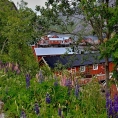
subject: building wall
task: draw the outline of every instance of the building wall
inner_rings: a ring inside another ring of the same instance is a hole
[[[79,75],[81,74],[88,77],[89,76],[90,77],[101,74],[102,75],[106,74],[105,73],[104,63],[100,63],[99,65],[98,63],[98,69],[96,70],[93,69],[93,65],[86,65],[85,67],[85,71],[83,72],[80,71],[80,66],[71,68],[68,68],[68,71],[72,73],[75,73]],[[109,71],[112,72],[114,68],[114,65],[111,61],[109,64]]]
[[[98,64],[98,69],[96,70],[93,69],[93,65],[89,65],[85,66],[85,71],[83,72],[80,71],[80,67],[74,67],[76,68],[75,72],[80,73],[87,75],[92,75],[101,74],[105,74],[105,72],[104,63],[100,63],[102,64]],[[109,64],[109,71],[112,72],[114,67],[114,65],[111,61]],[[70,69],[68,70],[73,70],[71,69]]]
[[[38,48],[37,47],[36,45],[31,45],[32,50],[34,55],[37,61],[37,58],[34,48]]]
[[[38,63],[42,58],[42,56],[38,56]]]

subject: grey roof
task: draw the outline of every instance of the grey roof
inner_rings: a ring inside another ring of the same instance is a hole
[[[88,39],[89,38],[93,40],[98,40],[98,37],[96,36],[88,35],[90,36],[86,36],[83,38]]]
[[[50,34],[49,32],[48,37],[53,37],[51,36],[57,35],[59,37],[63,37],[61,38],[66,37],[71,37],[71,34],[64,34],[53,32],[51,33]]]
[[[46,48],[34,48],[36,56],[37,55],[38,56],[51,55],[60,55],[64,54],[68,52],[68,54],[73,54],[72,49],[69,47],[64,48],[66,47],[62,48],[63,47],[48,47]],[[69,52],[67,51],[70,50]],[[70,53],[70,51],[71,51],[71,52]]]
[[[49,67],[54,68],[57,62],[58,64],[58,62],[61,63],[63,66],[64,64],[67,68],[80,66],[87,65],[96,64],[103,63],[106,61],[104,59],[100,59],[100,54],[98,53],[94,54],[96,53],[92,54],[80,54],[72,55],[58,56],[44,57],[43,57],[46,62],[49,66]],[[112,61],[111,57],[110,59],[109,57],[109,61]]]

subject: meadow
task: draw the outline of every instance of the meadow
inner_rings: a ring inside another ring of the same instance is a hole
[[[37,81],[37,79],[36,78],[32,78],[28,75],[25,76],[21,74],[19,75],[13,73],[5,74],[3,75],[2,71],[1,70],[0,79],[0,100],[4,102],[4,107],[3,111],[5,114],[6,118],[36,118],[106,118],[107,116],[106,103],[106,99],[105,95],[101,93],[101,89],[99,83],[93,79],[93,81],[81,87],[77,81],[73,87],[70,79],[67,79],[65,86],[61,86],[60,83],[60,78],[58,77],[51,76],[47,77],[43,77],[41,75],[40,79],[42,78],[42,81]]]

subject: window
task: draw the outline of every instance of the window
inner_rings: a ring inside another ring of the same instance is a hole
[[[93,70],[98,70],[98,64],[94,64],[93,66]]]
[[[85,66],[80,66],[80,71],[83,72],[85,71]]]

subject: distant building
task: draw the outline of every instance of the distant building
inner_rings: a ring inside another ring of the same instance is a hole
[[[73,54],[75,53],[71,51],[73,50],[69,47],[47,47],[43,48],[42,47],[38,48],[34,48],[34,52],[36,56],[38,59],[39,62],[41,58],[44,57],[48,57],[60,55],[58,56],[62,55],[67,54],[71,55],[69,54]]]
[[[66,67],[66,69],[72,73],[78,73],[83,75],[84,76],[83,78],[95,76],[98,76],[99,79],[105,79],[105,69],[104,65],[105,61],[104,59],[99,59],[100,54],[98,53],[94,54],[81,54],[69,55],[63,56],[63,57],[58,55],[58,56],[45,57],[45,56],[41,58],[39,62],[39,66],[45,65],[45,64],[49,66],[52,69],[54,69],[58,63],[59,63]],[[114,63],[113,65],[112,60],[113,59],[109,58],[109,68],[110,72],[112,72],[114,68]]]
[[[72,44],[72,40],[71,37],[56,35],[47,35],[49,36],[45,36],[41,37],[41,40],[37,43],[38,47],[53,47],[51,46],[56,47],[66,47]]]

